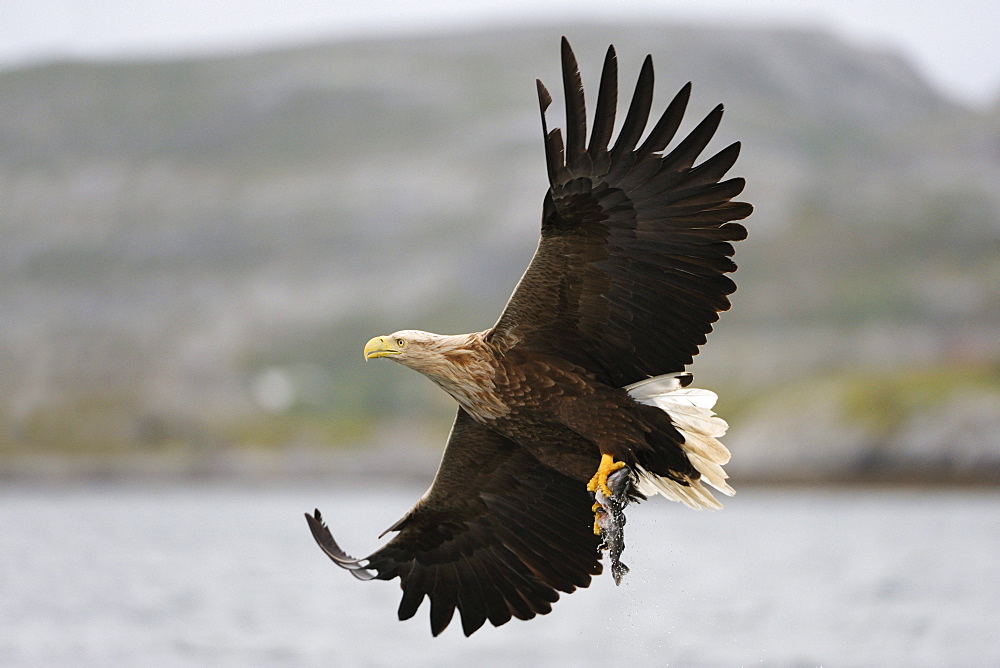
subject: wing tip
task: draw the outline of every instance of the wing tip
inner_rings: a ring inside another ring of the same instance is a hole
[[[566,35],[563,35],[560,42],[561,54],[565,60],[566,56],[573,57],[574,55],[572,48]]]
[[[345,552],[336,542],[323,518],[319,509],[314,509],[314,514],[304,513],[305,517],[315,540],[324,553],[337,565],[349,571],[357,578],[361,580],[375,579],[377,573],[360,564],[363,560],[355,558]]]
[[[553,99],[546,87],[540,79],[536,79],[536,87],[538,95],[539,105],[544,119],[544,114],[552,103]]]

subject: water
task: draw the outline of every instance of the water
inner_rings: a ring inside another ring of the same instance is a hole
[[[463,636],[456,620],[440,638],[430,638],[426,604],[409,623],[394,620],[399,594],[398,582],[360,582],[333,566],[314,544],[301,513],[318,505],[328,519],[335,536],[350,553],[365,554],[378,544],[376,536],[408,508],[421,491],[323,487],[203,485],[51,488],[8,485],[0,492],[0,665],[235,665],[449,666],[558,665],[734,665],[1000,666],[1000,491],[745,490],[721,512],[695,512],[658,499],[630,509],[625,560],[632,570],[617,589],[606,572],[591,587],[560,599],[551,615]]]

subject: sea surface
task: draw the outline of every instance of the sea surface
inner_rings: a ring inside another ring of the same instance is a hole
[[[395,620],[399,582],[360,582],[330,563],[314,543],[302,514],[319,506],[344,549],[363,556],[379,544],[377,535],[408,509],[422,489],[331,481],[327,484],[139,484],[46,486],[6,483],[0,490],[0,664],[12,666],[476,666],[691,666],[1000,666],[1000,490],[824,489],[755,488],[739,492],[722,512],[692,511],[658,498],[629,510],[624,560],[633,569],[618,588],[606,572],[588,588],[562,597],[550,615],[483,629],[466,639],[456,619],[440,638],[430,637],[427,604],[408,623]]]

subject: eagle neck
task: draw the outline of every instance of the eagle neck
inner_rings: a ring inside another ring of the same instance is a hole
[[[495,381],[497,359],[494,351],[484,338],[485,331],[468,334],[440,336],[435,363],[418,370],[447,392],[473,417],[480,422],[500,417],[509,411],[497,396]]]

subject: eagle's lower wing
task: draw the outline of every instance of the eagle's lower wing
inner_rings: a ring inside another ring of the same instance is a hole
[[[449,624],[457,607],[461,615],[464,633],[469,636],[488,620],[496,627],[514,618],[525,619],[550,612],[560,590],[567,593],[589,585],[591,577],[601,572],[597,537],[592,531],[591,497],[583,485],[541,464],[517,444],[473,421],[464,410],[460,408],[443,458],[431,488],[403,518],[388,530],[400,532],[389,542],[365,559],[355,559],[340,550],[317,511],[315,516],[306,515],[316,541],[333,560],[362,579],[401,579],[403,594],[398,613],[400,620],[414,616],[426,595],[430,600],[431,631],[436,636]]]
[[[730,201],[745,187],[743,178],[719,181],[737,159],[739,143],[732,144],[696,167],[694,162],[713,136],[723,113],[721,104],[667,154],[662,153],[678,128],[689,97],[690,84],[682,88],[640,146],[648,119],[653,91],[652,61],[646,57],[632,102],[615,145],[609,149],[617,103],[617,67],[614,49],[609,49],[603,70],[590,142],[586,145],[586,108],[576,59],[564,38],[562,55],[567,114],[566,143],[558,129],[548,133],[544,115],[552,97],[538,81],[550,187],[544,202],[541,236],[537,252],[489,337],[501,349],[516,348],[555,353],[591,370],[604,382],[620,387],[655,374],[681,370],[690,363],[721,311],[726,310],[735,285],[725,274],[736,270],[731,242],[746,238],[746,228],[732,221],[747,217],[753,209],[748,203]]]

